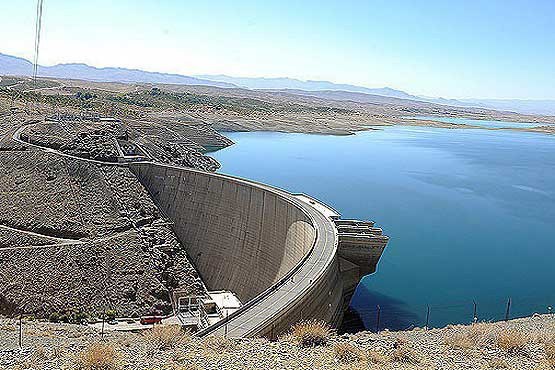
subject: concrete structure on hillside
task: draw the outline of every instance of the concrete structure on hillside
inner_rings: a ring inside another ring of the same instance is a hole
[[[337,211],[308,196],[301,194],[294,195],[267,185],[224,175],[147,162],[136,162],[128,165],[149,192],[157,205],[173,223],[174,231],[187,250],[189,257],[210,290],[223,290],[233,292],[244,305],[225,318],[201,331],[199,335],[222,334],[237,337],[267,336],[273,337],[289,329],[292,324],[303,319],[319,319],[338,327],[356,286],[363,275],[375,271],[376,264],[388,240],[372,222],[340,220]]]

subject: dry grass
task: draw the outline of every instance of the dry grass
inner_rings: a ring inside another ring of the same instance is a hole
[[[555,342],[549,342],[551,343],[546,343],[544,344],[544,348],[546,356],[546,360],[547,364],[551,369],[555,369]]]
[[[115,370],[121,368],[119,355],[112,345],[100,343],[94,343],[78,355],[75,366],[77,370]]]
[[[389,361],[389,358],[384,354],[380,352],[374,350],[370,350],[366,353],[366,357],[369,363],[376,364],[383,364]]]
[[[524,352],[526,346],[530,340],[529,336],[523,333],[513,329],[508,330],[504,330],[499,333],[497,339],[497,343],[498,347],[512,354]]]
[[[395,343],[394,348],[390,355],[390,359],[395,362],[398,362],[406,364],[412,364],[414,365],[420,363],[420,358],[411,346],[409,342],[405,339],[401,338],[397,338]]]
[[[466,350],[487,347],[491,348],[498,347],[507,350],[512,351],[514,346],[518,347],[518,343],[523,340],[527,342],[532,340],[531,336],[526,337],[517,332],[513,331],[502,330],[494,324],[483,323],[479,323],[469,326],[454,326],[447,333],[444,343],[454,349],[462,349]]]
[[[493,369],[504,369],[509,368],[507,361],[501,358],[495,358],[488,361],[488,368]]]
[[[202,344],[204,349],[216,353],[221,353],[235,349],[237,345],[237,343],[231,339],[221,336],[210,336],[203,340]]]
[[[179,325],[156,325],[152,329],[145,333],[145,339],[152,344],[157,348],[161,350],[171,349],[190,340],[190,334],[182,329]]]
[[[326,344],[329,337],[331,333],[330,328],[326,323],[318,321],[303,321],[305,322],[300,322],[294,325],[291,330],[291,334],[294,339],[300,346],[305,347],[313,347]]]
[[[477,345],[468,334],[468,332],[456,332],[446,338],[445,342],[450,348],[455,349],[469,349]]]
[[[357,362],[361,361],[365,359],[364,353],[358,348],[348,343],[337,343],[333,349],[335,358],[342,363],[348,363]]]

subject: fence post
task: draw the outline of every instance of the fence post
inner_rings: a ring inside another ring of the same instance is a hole
[[[20,314],[19,319],[19,348],[22,349],[22,333],[23,335],[22,328],[22,314]]]
[[[507,302],[507,306],[505,316],[505,321],[508,321],[509,320],[510,312],[511,302],[511,298],[509,297]]]
[[[430,311],[430,307],[428,304],[427,309],[426,318],[426,322],[425,329],[428,330],[429,324]]]
[[[225,320],[226,320],[224,331],[224,337],[226,337],[227,339],[228,329],[228,312],[230,311],[226,310],[226,316]]]
[[[101,334],[101,338],[105,337],[104,336],[105,316],[106,318],[106,310],[103,311],[102,321]]]
[[[376,333],[379,333],[380,317],[381,310],[380,305],[377,305],[377,309],[376,326]]]
[[[476,323],[478,318],[477,317],[477,306],[476,301],[473,300],[473,323]]]

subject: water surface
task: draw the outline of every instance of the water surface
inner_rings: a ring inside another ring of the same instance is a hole
[[[479,320],[502,319],[506,312],[507,298],[512,297],[510,317],[546,312],[555,302],[555,170],[555,138],[547,135],[510,131],[462,130],[396,126],[349,136],[336,136],[272,133],[235,133],[225,134],[237,144],[211,154],[222,163],[221,172],[265,182],[291,191],[311,194],[338,209],[345,218],[372,219],[392,238],[374,275],[365,277],[357,289],[352,305],[358,311],[368,328],[374,328],[377,305],[381,307],[380,327],[399,329],[424,325],[429,306],[429,326],[441,326],[451,322],[472,322],[474,300]]]

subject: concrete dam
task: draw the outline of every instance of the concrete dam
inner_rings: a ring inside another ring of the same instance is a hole
[[[306,195],[294,194],[263,184],[230,176],[151,162],[136,162],[128,164],[165,216],[172,221],[174,231],[186,249],[191,261],[210,290],[224,290],[233,292],[243,304],[241,308],[214,324],[202,330],[198,335],[225,334],[236,337],[275,336],[288,330],[292,324],[304,319],[319,319],[337,328],[361,277],[373,271],[389,239],[371,221],[341,220],[339,214],[330,207]]]

